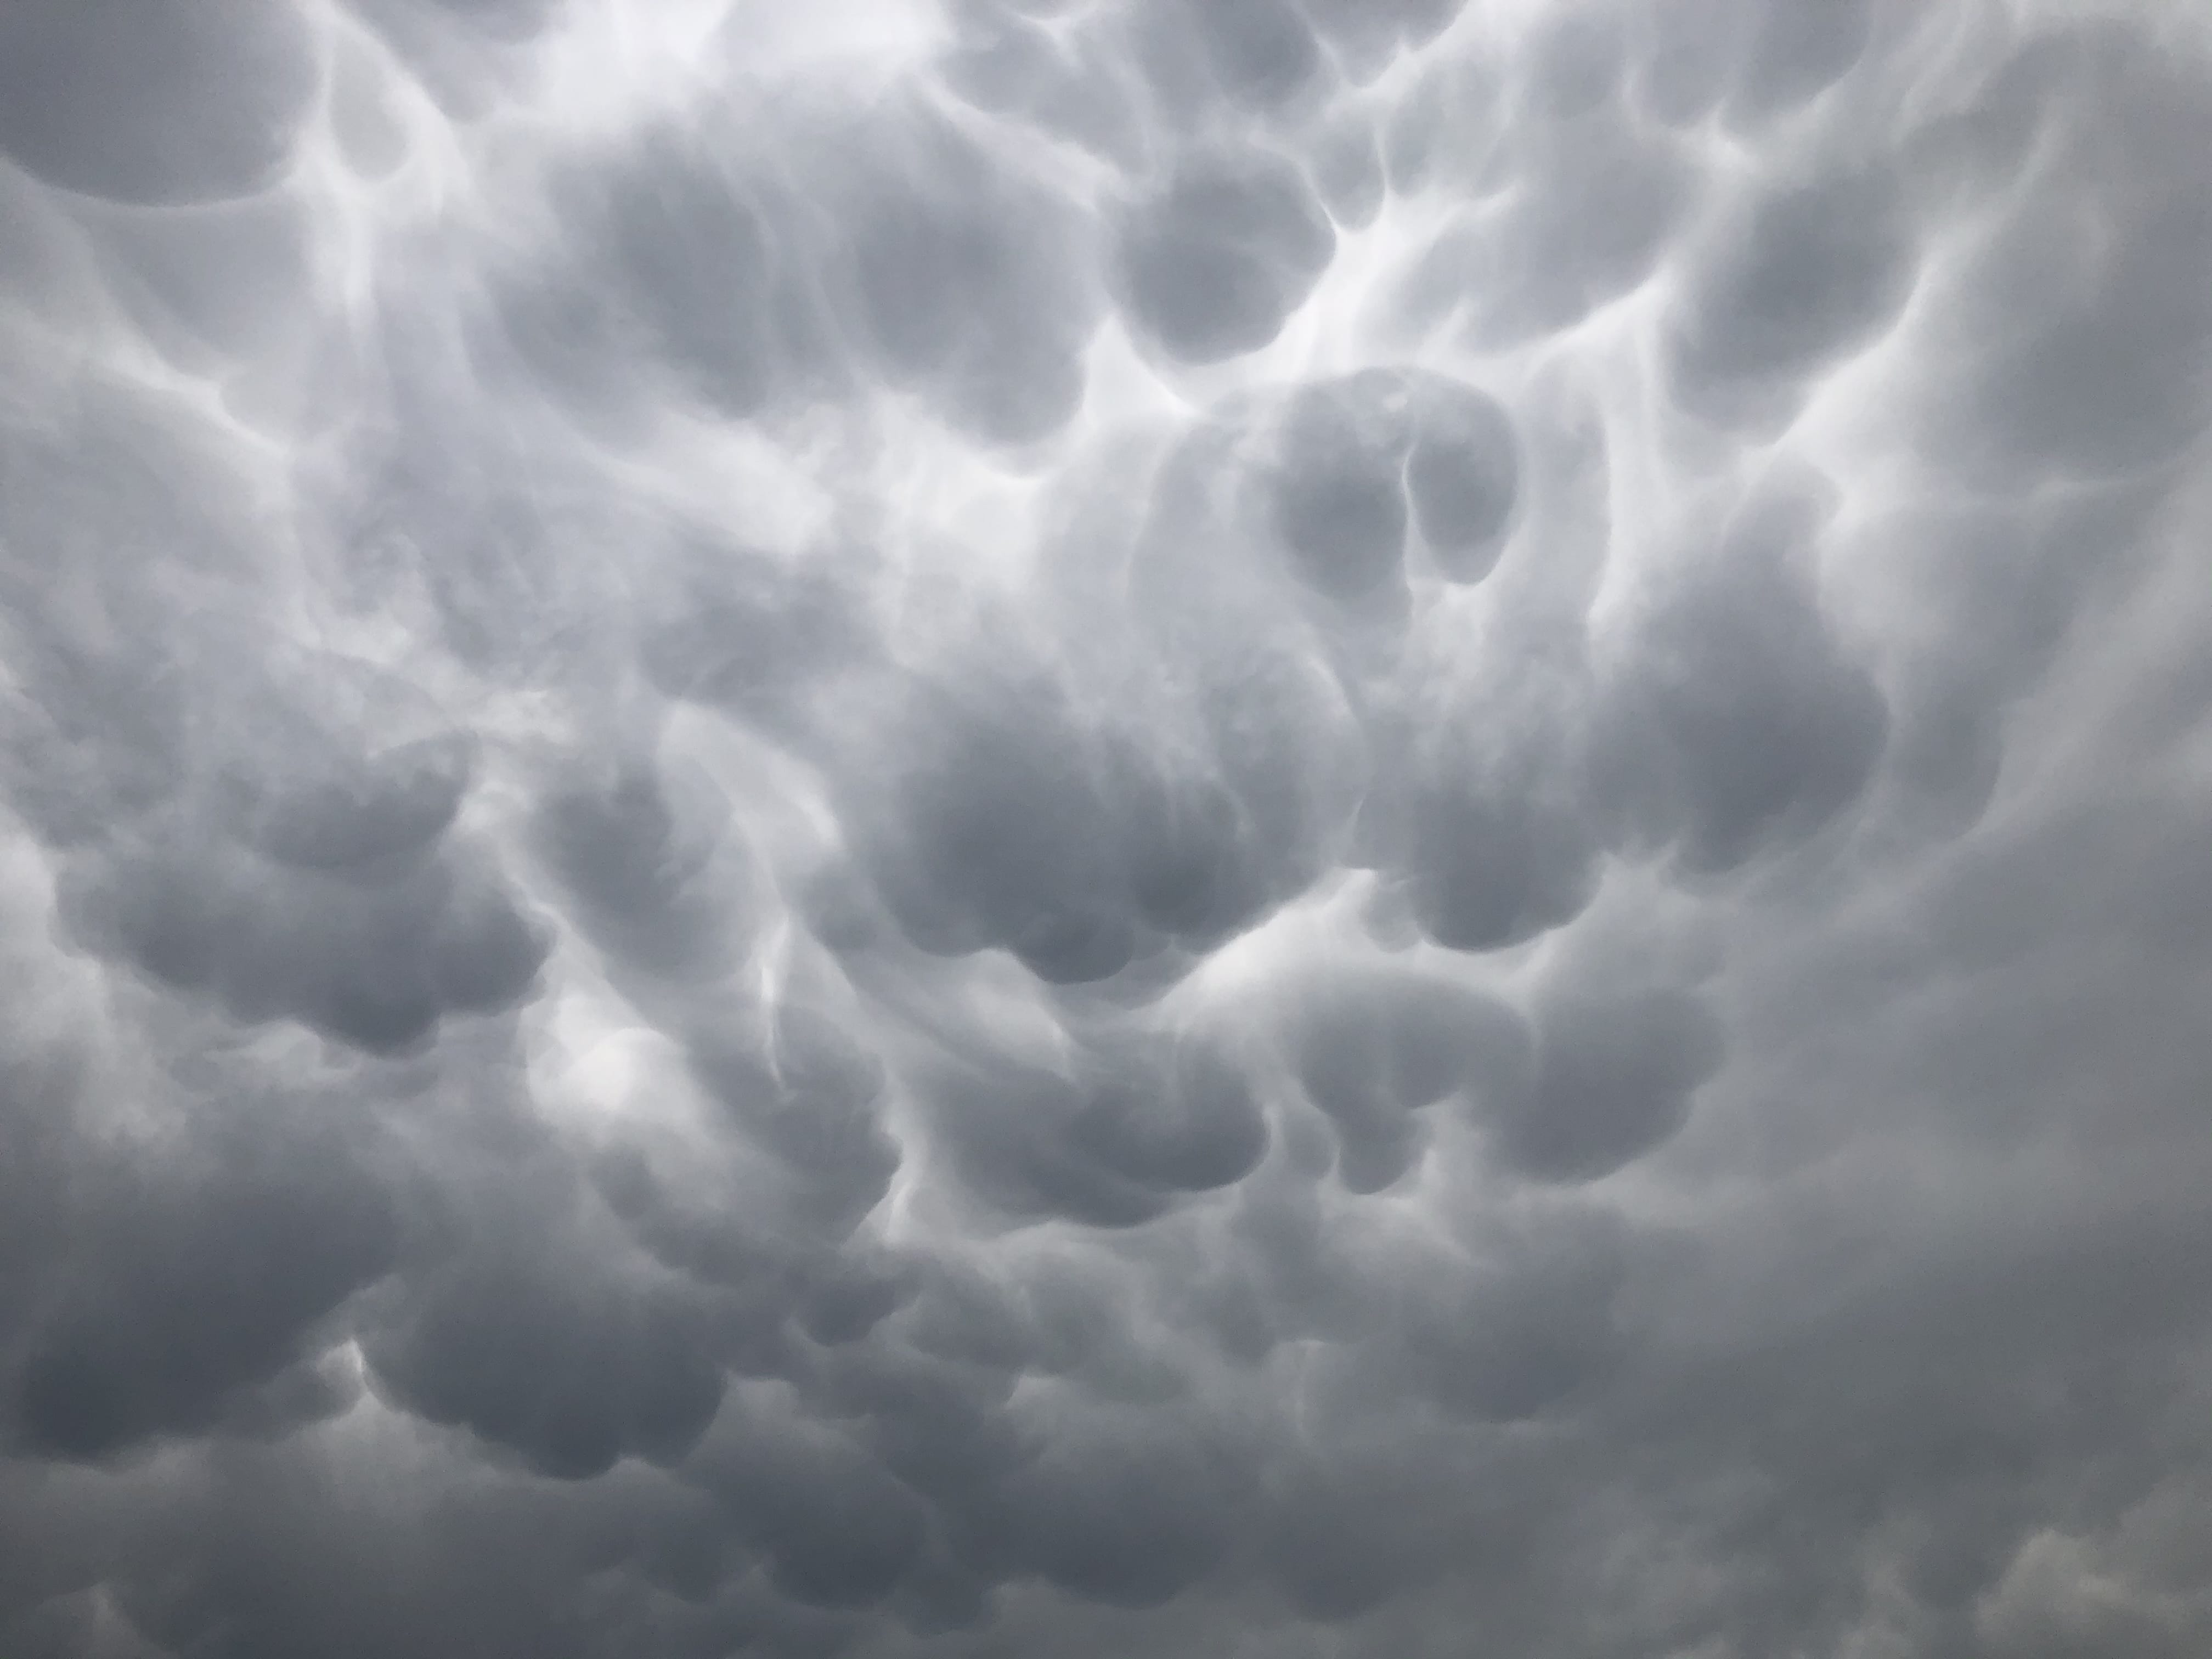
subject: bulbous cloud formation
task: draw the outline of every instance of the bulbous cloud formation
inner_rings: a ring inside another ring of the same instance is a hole
[[[1548,1659],[2176,1659],[2211,1650],[2212,1008],[2212,34],[2187,6],[2050,0],[21,0],[0,9],[0,1651],[23,1659],[1547,1656]]]

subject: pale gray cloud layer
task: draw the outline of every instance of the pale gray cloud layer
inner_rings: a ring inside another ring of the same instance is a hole
[[[29,0],[0,9],[0,1651],[38,1659],[1542,1656],[1563,1659],[2181,1659],[2212,1644],[2211,998],[2212,35],[2177,6],[1823,0]]]

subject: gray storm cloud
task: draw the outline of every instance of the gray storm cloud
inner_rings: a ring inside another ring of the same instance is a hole
[[[1766,0],[24,0],[0,9],[0,1635],[9,1659],[1493,1655],[1589,1659],[2182,1659],[2212,1645],[2212,33],[2174,5]]]

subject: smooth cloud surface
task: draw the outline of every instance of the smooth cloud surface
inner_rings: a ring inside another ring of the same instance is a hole
[[[2174,6],[1616,0],[31,0],[0,13],[0,1649],[24,1659],[1506,1654],[1578,1659],[2177,1659],[2212,1644],[2212,583],[2211,38]]]

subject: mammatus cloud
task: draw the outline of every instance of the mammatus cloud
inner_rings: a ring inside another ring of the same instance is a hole
[[[0,1647],[13,1659],[1505,1654],[1577,1659],[2182,1659],[2212,1643],[2211,1058],[2211,497],[2212,37],[2171,5],[1584,0],[25,0],[0,23]]]

